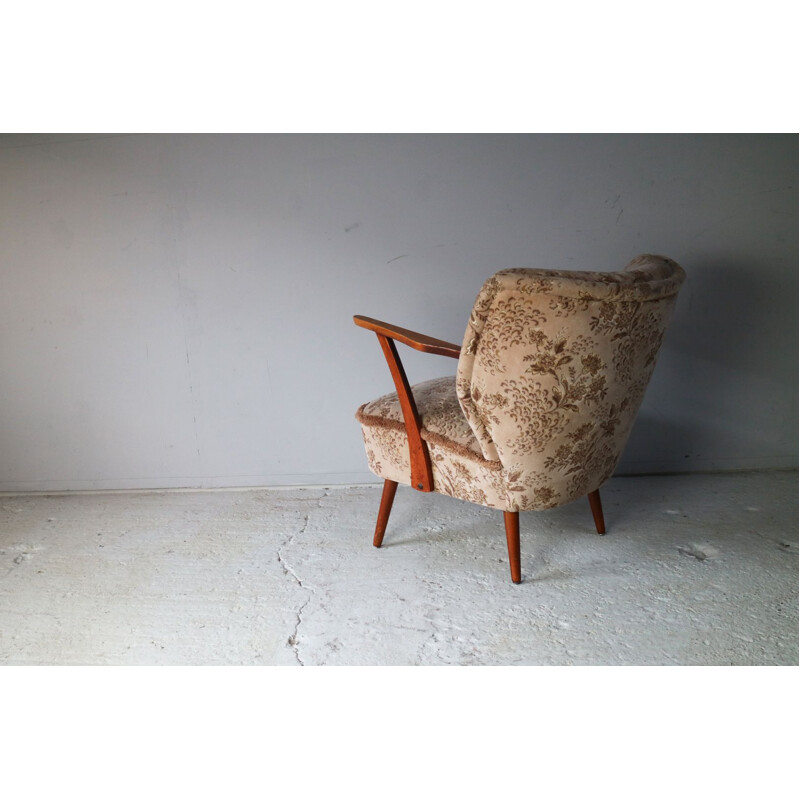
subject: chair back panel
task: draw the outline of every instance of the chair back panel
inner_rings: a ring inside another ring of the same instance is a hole
[[[457,384],[458,399],[487,460],[500,460],[508,476],[509,488],[521,509],[554,507],[593,491],[611,476],[624,448],[649,381],[674,303],[686,273],[676,262],[660,256],[644,255],[636,257],[623,271],[607,273],[517,269],[502,270],[487,281],[479,293],[468,324],[458,365]]]

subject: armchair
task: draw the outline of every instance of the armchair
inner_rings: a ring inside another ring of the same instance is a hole
[[[658,255],[640,255],[619,272],[597,272],[509,269],[496,273],[482,287],[475,302],[461,347],[363,316],[354,316],[355,324],[377,334],[397,391],[360,406],[355,417],[361,424],[369,467],[384,483],[373,544],[381,547],[397,486],[402,483],[424,493],[433,491],[501,510],[504,514],[512,582],[521,583],[519,511],[554,508],[587,495],[598,534],[606,533],[599,489],[612,474],[622,454],[653,368],[685,272],[676,262]],[[456,376],[434,379],[410,387],[395,342],[429,353],[458,359]]]

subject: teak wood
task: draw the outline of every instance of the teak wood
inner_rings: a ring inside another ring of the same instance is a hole
[[[419,351],[446,356],[458,359],[460,355],[461,346],[438,339],[361,315],[355,315],[354,320],[356,325],[375,332],[380,335],[399,341]]]
[[[412,487],[420,491],[429,492],[433,490],[433,478],[428,448],[421,436],[421,422],[411,390],[403,367],[398,355],[394,341],[379,333],[377,335],[393,378],[402,410],[408,440]]]
[[[378,548],[381,547],[398,484],[397,482],[386,479],[384,484],[375,532],[373,540],[373,545]]]
[[[519,512],[514,512],[504,511],[504,518],[508,548],[510,568],[512,581],[516,584],[521,583],[521,568],[520,545],[519,520]]]
[[[411,484],[414,489],[425,492],[433,492],[433,479],[429,453],[426,442],[421,437],[422,424],[411,389],[394,341],[399,341],[413,348],[424,352],[458,358],[460,354],[460,346],[368,317],[356,315],[354,319],[355,324],[376,333],[394,382],[403,415],[409,447],[409,456],[411,471]]]
[[[602,507],[599,490],[596,490],[588,494],[588,497],[596,528],[598,534],[604,535],[606,532]]]

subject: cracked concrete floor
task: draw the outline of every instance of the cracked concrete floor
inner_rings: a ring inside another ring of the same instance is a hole
[[[596,536],[587,502],[521,516],[523,584],[510,583],[501,513],[440,496],[399,489],[382,550],[370,545],[380,494],[379,487],[0,496],[0,664],[17,665],[729,665],[798,664],[797,473],[763,473],[614,478],[602,492],[609,535]]]

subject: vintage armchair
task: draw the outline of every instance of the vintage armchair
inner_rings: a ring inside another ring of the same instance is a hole
[[[462,347],[362,316],[353,317],[356,324],[377,334],[397,390],[358,408],[369,467],[384,483],[373,544],[380,548],[399,482],[423,492],[437,492],[504,511],[512,581],[521,583],[519,511],[554,508],[587,495],[598,534],[605,534],[599,488],[610,478],[620,458],[651,375],[666,327],[685,273],[675,261],[657,255],[639,255],[620,272],[598,272],[510,269],[498,272],[483,285],[472,310]],[[437,378],[410,387],[394,342],[425,352],[458,359],[456,377]]]

